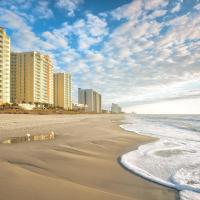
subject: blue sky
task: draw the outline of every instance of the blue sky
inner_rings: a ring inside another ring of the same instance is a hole
[[[103,99],[103,106],[109,109],[111,102],[118,103],[123,107],[125,111],[135,111],[141,113],[200,113],[200,0],[96,0],[0,0],[0,26],[5,27],[11,39],[13,51],[25,51],[36,50],[50,55],[54,61],[55,71],[68,71],[72,73],[73,79],[73,94],[74,102],[77,102],[77,87],[92,88],[102,93]]]

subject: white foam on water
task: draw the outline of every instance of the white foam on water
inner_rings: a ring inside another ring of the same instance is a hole
[[[181,200],[199,200],[200,198],[199,197],[199,193],[193,192],[194,191],[182,190],[184,191],[180,191],[180,196]]]
[[[163,185],[180,190],[180,198],[183,200],[200,200],[200,115],[191,116],[185,115],[180,116],[176,115],[129,115],[122,126],[120,127],[126,130],[136,132],[139,134],[154,136],[160,139],[158,141],[143,145],[136,150],[124,154],[121,158],[121,163],[127,168],[137,174],[145,178]]]

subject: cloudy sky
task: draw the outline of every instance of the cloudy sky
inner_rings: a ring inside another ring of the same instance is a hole
[[[200,113],[200,0],[14,0],[0,0],[0,26],[5,27],[11,39],[13,51],[26,51],[35,50],[43,52],[50,55],[54,61],[55,71],[68,71],[72,73],[73,77],[73,90],[74,102],[77,102],[77,87],[92,88],[102,93],[104,107],[109,109],[111,102],[118,103],[123,107],[125,111],[143,113]]]

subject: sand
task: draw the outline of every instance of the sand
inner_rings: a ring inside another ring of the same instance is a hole
[[[56,139],[49,141],[38,141],[21,143],[8,145],[9,144],[0,144],[0,200],[99,200],[132,200],[136,199],[145,200],[173,200],[177,198],[177,191],[167,188],[145,180],[127,171],[118,163],[118,159],[121,154],[130,150],[145,142],[149,142],[152,138],[142,136],[124,131],[119,126],[119,120],[123,117],[119,115],[8,115],[4,114],[0,116],[0,142],[12,136],[23,136],[27,133],[36,134],[47,133],[53,130],[56,135]]]

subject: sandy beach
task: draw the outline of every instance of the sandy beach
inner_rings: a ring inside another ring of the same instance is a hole
[[[28,133],[33,134],[40,134],[52,131],[56,134],[56,140],[27,142],[15,144],[0,144],[0,200],[56,200],[132,200],[136,199],[143,200],[173,200],[177,199],[177,192],[173,190],[145,180],[127,171],[117,162],[120,155],[136,147],[141,144],[153,140],[151,138],[124,131],[118,126],[123,115],[10,115],[2,114],[0,117],[0,141],[4,141],[10,137],[17,136],[23,136]]]

